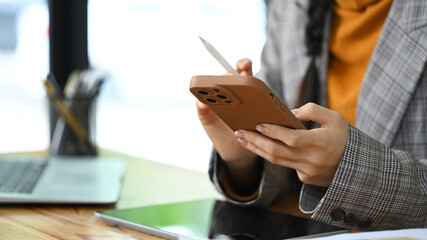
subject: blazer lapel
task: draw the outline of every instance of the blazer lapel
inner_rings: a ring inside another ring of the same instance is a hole
[[[284,14],[281,23],[281,27],[285,29],[284,34],[290,35],[281,39],[282,51],[280,54],[282,56],[281,61],[283,71],[281,76],[285,81],[282,82],[282,90],[284,94],[284,102],[291,108],[298,107],[296,103],[299,97],[301,81],[306,73],[310,60],[308,56],[306,56],[305,39],[305,32],[300,30],[305,27],[308,21],[306,10],[308,6],[308,0],[296,0],[288,3],[286,7],[286,14]]]
[[[424,0],[395,0],[391,8],[383,28],[366,73],[358,100],[356,120],[356,126],[363,131],[388,146],[392,144],[400,124],[415,91],[421,75],[424,71],[427,54],[427,38],[425,31],[427,24],[427,9],[422,7]]]
[[[284,94],[284,100],[291,108],[296,107],[301,107],[296,105],[298,99],[301,93],[301,85],[310,63],[310,58],[306,55],[305,36],[305,31],[301,30],[302,27],[304,29],[308,22],[307,9],[309,5],[309,0],[295,0],[288,4],[282,24],[283,29],[286,29],[286,33],[290,35],[283,39],[282,40],[283,48],[285,52],[281,52],[282,58],[282,68],[284,69],[282,78],[285,79],[282,86],[282,90]],[[327,67],[329,52],[329,45],[330,25],[332,12],[330,12],[324,21],[326,21],[323,38],[322,54],[317,58],[315,63],[318,68],[319,73],[320,87],[319,104],[325,106],[326,104],[326,89]]]

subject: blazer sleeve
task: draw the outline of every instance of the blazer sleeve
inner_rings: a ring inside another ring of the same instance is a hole
[[[209,175],[211,180],[218,192],[222,194],[229,201],[240,205],[267,206],[280,197],[291,191],[293,192],[301,186],[289,179],[294,177],[292,170],[288,168],[278,166],[262,159],[261,167],[262,175],[259,183],[254,192],[248,195],[244,195],[234,188],[233,189],[233,184],[229,179],[226,167],[220,156],[214,148],[211,155],[209,170]],[[295,183],[291,185],[288,183]]]
[[[294,190],[298,184],[293,184],[290,187],[288,183],[296,181],[288,181],[294,170],[276,166],[267,161],[262,160],[263,173],[257,190],[249,196],[243,196],[233,189],[232,184],[228,179],[225,164],[215,149],[213,149],[211,156],[209,167],[209,175],[217,190],[231,201],[238,204],[249,205],[261,205],[266,206],[282,195],[287,193],[290,189]],[[282,90],[281,75],[282,70],[279,63],[281,58],[279,49],[281,40],[280,33],[276,30],[282,28],[281,24],[283,15],[282,11],[287,3],[287,1],[271,1],[268,12],[267,31],[267,40],[263,48],[262,55],[262,64],[261,69],[256,76],[267,83],[279,96],[283,96]]]
[[[427,159],[417,160],[410,153],[387,147],[351,125],[348,140],[343,157],[333,180],[329,188],[322,188],[309,185],[303,185],[300,197],[300,208],[304,213],[311,214],[313,219],[346,228],[369,230],[404,228],[427,228]]]

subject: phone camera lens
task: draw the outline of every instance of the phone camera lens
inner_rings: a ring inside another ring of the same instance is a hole
[[[274,97],[275,96],[271,93],[270,92],[269,96],[272,100]]]
[[[203,95],[207,95],[210,93],[208,92],[203,90],[199,90],[198,93]]]
[[[219,94],[216,96],[222,99],[227,99],[228,97],[224,95]]]
[[[212,98],[208,98],[206,99],[208,102],[215,103],[218,101]]]

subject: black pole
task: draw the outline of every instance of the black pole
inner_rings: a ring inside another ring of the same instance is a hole
[[[87,0],[49,0],[50,32],[50,71],[55,77],[58,82],[59,86],[63,89],[69,74],[76,69],[86,69],[89,67],[88,54],[87,31]]]
[[[88,54],[87,31],[87,0],[48,0],[49,12],[49,32],[50,44],[49,48],[50,54],[50,71],[56,79],[60,88],[63,90],[70,73],[77,69],[81,70],[89,68]],[[52,138],[56,123],[58,118],[58,114],[51,103],[49,104],[50,136]]]

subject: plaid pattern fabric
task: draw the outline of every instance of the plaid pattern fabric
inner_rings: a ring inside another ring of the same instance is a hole
[[[427,227],[427,74],[426,70],[427,50],[427,2],[423,0],[394,0],[366,73],[358,101],[355,127],[351,126],[348,140],[344,155],[332,183],[329,188],[321,188],[304,184],[300,196],[300,209],[316,220],[346,228],[370,230],[377,229],[420,227]],[[270,7],[267,41],[263,53],[263,65],[258,77],[266,81],[284,100],[288,106],[293,107],[298,96],[300,84],[310,61],[305,55],[304,38],[304,28],[307,21],[305,10],[308,5],[308,0],[275,0]],[[286,193],[292,180],[285,178],[291,170],[266,163],[258,197],[254,200],[239,204],[267,204]],[[322,85],[320,92],[322,106],[326,104],[326,79],[328,39],[325,39],[325,52],[318,62]],[[216,186],[220,189],[217,169],[212,169],[211,176]],[[218,158],[213,156],[211,166],[217,165]]]
[[[269,174],[263,174],[258,192],[258,196],[278,196],[287,192],[288,192],[290,187],[286,184],[269,184],[273,182],[277,182],[286,183],[289,176],[289,174],[292,170],[283,167],[275,166],[267,161],[264,161],[264,169],[274,169],[274,171],[266,170]],[[219,192],[227,197],[230,202],[237,204],[241,204],[240,198],[233,197],[239,194],[235,192],[228,192],[232,185],[228,182],[228,179],[221,176],[221,171],[225,171],[225,168],[219,154],[218,154],[214,148],[210,161],[209,172],[210,178],[216,188]],[[259,205],[266,206],[270,204],[275,198],[270,197],[262,198],[256,198],[252,199],[245,202],[243,204],[248,205]],[[264,187],[265,183],[269,185],[268,187]]]

